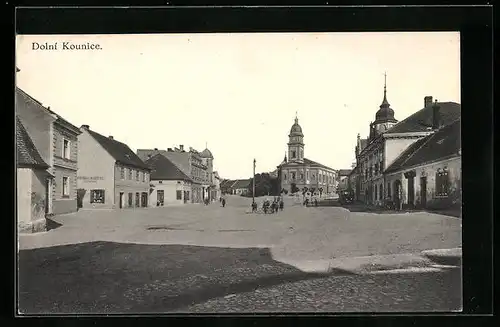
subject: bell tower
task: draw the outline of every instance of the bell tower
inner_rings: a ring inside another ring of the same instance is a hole
[[[304,145],[303,140],[304,136],[302,132],[302,129],[298,122],[297,112],[296,114],[295,121],[291,128],[289,136],[288,149],[288,158],[289,162],[295,162],[302,163],[304,158]]]

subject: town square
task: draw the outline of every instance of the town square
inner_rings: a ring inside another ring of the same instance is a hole
[[[462,221],[461,108],[457,33],[371,33],[217,34],[74,37],[71,43],[98,43],[102,47],[95,52],[32,51],[31,44],[63,42],[56,36],[17,36],[16,93],[18,311],[20,315],[43,314],[325,312],[457,312],[462,310]],[[424,58],[415,40],[448,54]],[[396,47],[402,56],[420,64],[397,64],[392,56]],[[374,41],[388,44],[369,56],[366,51]],[[140,50],[119,56],[121,49],[140,43]],[[58,77],[52,84],[42,82],[48,70]]]

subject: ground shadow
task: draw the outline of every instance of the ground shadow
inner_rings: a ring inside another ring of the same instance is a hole
[[[260,288],[307,279],[327,277],[325,274],[305,273],[292,266],[274,260],[269,249],[255,248],[226,248],[178,245],[150,245],[107,242],[92,242],[19,251],[19,310],[26,314],[49,313],[121,313],[144,312],[166,312],[226,295],[250,291]],[[349,274],[339,270],[328,274]]]
[[[46,218],[46,225],[47,231],[52,230],[58,228],[62,226],[63,225],[49,218]]]

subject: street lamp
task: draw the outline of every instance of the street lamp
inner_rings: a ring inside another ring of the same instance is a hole
[[[255,175],[256,161],[254,157],[253,164],[253,183],[252,188],[253,186],[252,196],[253,200],[252,204],[255,203]]]

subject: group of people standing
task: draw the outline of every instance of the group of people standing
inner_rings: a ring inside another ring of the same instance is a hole
[[[265,214],[270,213],[276,213],[279,211],[283,211],[284,209],[284,203],[282,198],[280,197],[274,197],[273,201],[271,203],[267,198],[263,201],[262,208]],[[257,212],[257,203],[253,201],[252,206],[252,212]]]

